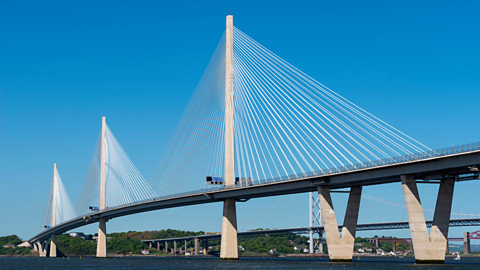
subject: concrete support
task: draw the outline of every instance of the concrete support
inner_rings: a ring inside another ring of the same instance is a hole
[[[375,244],[376,248],[379,248],[379,240],[377,239],[375,239]]]
[[[175,240],[174,243],[173,254],[176,255],[177,249],[177,243]]]
[[[168,243],[169,242],[165,241],[164,249],[165,253],[168,253]]]
[[[203,240],[203,254],[204,256],[207,255],[208,251],[207,248],[208,250],[208,240]]]
[[[401,175],[402,185],[409,224],[415,255],[416,263],[438,263],[443,264],[445,259],[445,254],[448,236],[451,208],[454,186],[454,179],[443,179],[440,184],[432,226],[430,236],[428,234],[422,207],[416,183],[415,177],[410,175]]]
[[[54,234],[53,233],[51,237],[50,250],[49,257],[57,257],[57,250],[56,239],[56,235]]]
[[[318,189],[320,206],[325,232],[330,261],[352,261],[354,243],[360,203],[362,187],[352,187],[350,193],[341,236],[340,236],[336,219],[331,198],[330,191],[328,186],[319,186]]]
[[[445,254],[448,255],[449,253],[449,243],[447,238],[447,241]]]
[[[103,257],[101,258],[107,257],[106,238],[106,219],[103,219],[103,218],[99,220],[99,228],[97,242],[97,252],[96,257]]]
[[[462,253],[467,254],[469,254],[471,252],[470,245],[470,239],[468,237],[469,233],[468,232],[464,232],[464,252]]]
[[[100,210],[104,210],[106,207],[106,117],[102,117],[101,142],[100,165],[101,169],[100,176],[100,207],[99,205]],[[106,238],[106,219],[102,218],[99,221],[99,226],[97,244],[97,252],[96,257],[107,257]]]
[[[153,245],[152,242],[149,242],[149,249],[152,249]]]
[[[312,214],[313,206],[313,192],[309,192],[309,214],[308,212],[309,218],[309,226],[310,228],[313,227],[313,212]],[[310,231],[309,234],[309,253],[314,253],[314,235],[313,231]],[[321,242],[321,239],[320,240]]]
[[[56,199],[58,195],[57,192],[57,178],[56,180],[57,165],[58,164],[54,163],[53,185],[52,200],[52,227],[56,225],[56,204],[57,200]],[[49,256],[52,257],[57,257],[56,236],[54,233],[51,237],[50,252]]]
[[[393,251],[395,254],[396,250],[396,245],[397,247],[396,243],[397,245],[396,241],[393,241]]]
[[[39,256],[42,257],[48,257],[48,251],[49,245],[47,241],[39,241],[41,242],[36,242],[37,248],[39,252]]]
[[[222,260],[223,259],[233,260],[238,259],[238,254],[237,231],[236,210],[235,199],[227,199],[224,201],[223,218],[222,225],[221,248],[220,256]]]
[[[230,186],[235,185],[234,148],[234,80],[233,57],[233,15],[228,15],[226,21],[226,70],[225,93],[225,170],[224,180],[226,186]],[[220,255],[220,259],[234,260],[238,259],[237,228],[235,199],[226,199],[224,203],[222,225],[221,248]]]
[[[195,251],[195,255],[198,256],[199,254],[200,249],[199,246],[199,240],[200,239],[196,238],[194,240]]]
[[[159,252],[160,250],[160,242],[156,242],[156,248]]]

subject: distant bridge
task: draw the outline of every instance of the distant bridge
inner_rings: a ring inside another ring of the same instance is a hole
[[[323,233],[325,227],[321,226],[317,226],[313,227],[301,227],[278,229],[255,230],[242,232],[238,232],[238,237],[244,237],[242,238],[261,236],[274,236],[288,234],[307,234],[312,231],[316,233]],[[409,225],[408,221],[400,221],[398,222],[366,223],[357,225],[357,231],[383,230],[402,229],[409,229]],[[180,241],[184,240],[189,241],[194,239],[207,240],[221,239],[221,233],[216,233],[214,234],[209,234],[194,236],[176,237],[161,239],[156,239],[142,240],[142,242],[147,244],[159,242],[172,241]],[[480,226],[480,218],[473,218],[469,219],[450,219],[450,227]],[[433,221],[426,221],[427,227],[431,228]],[[342,230],[343,226],[338,226],[340,232]],[[402,237],[397,239],[403,239]],[[461,238],[462,242],[463,238]]]

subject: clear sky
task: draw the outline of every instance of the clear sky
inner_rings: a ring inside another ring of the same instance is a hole
[[[39,231],[55,163],[73,202],[78,199],[100,128],[102,116],[107,116],[109,126],[132,160],[148,180],[191,95],[225,29],[225,16],[232,12],[236,27],[317,80],[432,149],[480,141],[478,121],[478,101],[480,97],[480,20],[478,16],[480,1],[255,1],[0,1],[0,235],[17,234],[27,239]],[[220,231],[222,205],[218,203],[152,212],[111,220],[107,231],[150,230],[171,228],[189,230]],[[251,200],[238,205],[240,230],[262,227],[276,228],[308,226],[308,203],[306,194],[289,196],[261,214],[245,222],[249,218],[278,201],[281,197]],[[405,209],[363,200],[359,222],[406,220]],[[453,212],[480,214],[478,207],[479,182],[469,182],[456,185]],[[367,194],[396,202],[404,203],[399,183],[363,189]],[[427,185],[420,189],[425,208],[433,209],[438,187]],[[339,220],[343,218],[346,195],[338,194],[334,198]],[[378,232],[379,234],[409,237],[409,230]],[[480,228],[452,229],[450,235],[459,237],[464,230],[474,231]],[[96,225],[77,230],[93,233]],[[360,235],[374,235],[370,232]]]

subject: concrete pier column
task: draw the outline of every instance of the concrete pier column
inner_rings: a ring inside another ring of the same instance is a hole
[[[39,241],[41,242],[37,242],[38,246],[39,254],[40,257],[47,257],[48,255],[48,248],[49,246],[48,241]]]
[[[220,258],[223,259],[232,260],[238,259],[238,249],[236,211],[235,200],[233,199],[226,199],[224,202],[223,217],[222,226],[221,247]]]
[[[106,236],[106,219],[100,219],[99,222],[99,228],[97,242],[97,252],[96,257],[107,257]]]
[[[51,239],[50,248],[50,252],[49,257],[57,257],[57,250],[56,239],[56,235],[54,234],[52,234]]]
[[[394,241],[393,244],[393,251],[395,254],[396,250],[396,241]]]
[[[166,240],[165,243],[164,249],[165,253],[168,253],[168,243]]]
[[[379,241],[376,237],[375,242],[376,249],[377,248],[379,248]]]
[[[149,249],[152,249],[153,245],[152,242],[149,242]]]
[[[199,240],[200,239],[196,238],[194,240],[195,251],[195,255],[198,256],[199,254],[200,249],[199,246]]]
[[[185,255],[187,252],[187,240],[185,240]]]
[[[468,232],[464,232],[464,252],[462,253],[467,254],[469,254],[471,252],[470,245],[470,239],[468,238],[469,234]]]
[[[204,256],[207,255],[208,249],[207,251],[208,247],[208,240],[203,240],[203,254]]]
[[[340,236],[332,202],[329,187],[327,186],[318,186],[318,192],[322,217],[330,261],[352,261],[354,243],[360,203],[362,187],[352,187],[350,193],[341,236]]]
[[[448,232],[453,194],[454,186],[454,179],[443,179],[440,184],[432,226],[430,235],[429,237],[417,186],[415,177],[410,175],[402,175],[401,178],[407,213],[412,240],[412,244],[415,251],[415,258],[417,263],[431,263],[443,264],[445,259],[445,254],[448,236]]]
[[[159,252],[160,250],[160,242],[156,242],[156,248]]]
[[[447,241],[445,254],[448,255],[449,253],[449,247],[448,238]]]
[[[176,255],[177,249],[177,243],[175,240],[174,243],[173,254]]]

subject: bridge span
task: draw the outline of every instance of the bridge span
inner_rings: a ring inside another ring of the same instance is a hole
[[[454,177],[456,182],[479,179],[480,157],[480,143],[460,147],[448,148],[407,156],[398,157],[387,160],[377,161],[378,165],[369,167],[358,165],[358,169],[350,168],[337,168],[330,170],[333,172],[320,175],[314,172],[303,175],[297,175],[261,181],[248,186],[228,186],[211,188],[182,194],[178,194],[141,201],[135,203],[108,208],[69,220],[41,232],[27,241],[31,243],[46,240],[53,234],[57,235],[73,229],[97,222],[101,219],[109,220],[115,218],[155,210],[218,202],[222,202],[228,198],[233,198],[239,201],[246,201],[253,198],[257,198],[308,192],[317,190],[319,186],[325,186],[333,189],[400,182],[400,176],[406,174],[415,175],[415,179],[419,179],[418,183],[426,183],[439,184],[442,178]]]
[[[225,35],[214,54],[169,144],[157,175],[161,182],[161,194],[172,194],[158,197],[125,153],[102,117],[102,127],[91,178],[99,178],[100,191],[98,200],[91,207],[97,211],[70,219],[59,219],[55,214],[58,209],[65,209],[66,203],[56,204],[59,190],[64,196],[64,190],[56,188],[61,184],[54,172],[52,203],[52,224],[29,240],[46,256],[47,241],[51,238],[51,255],[56,256],[55,235],[95,222],[99,223],[97,257],[106,257],[106,221],[119,217],[155,210],[219,202],[223,204],[221,247],[221,259],[238,260],[236,203],[256,198],[318,191],[319,207],[326,237],[329,256],[332,261],[351,261],[363,186],[401,182],[416,261],[420,263],[444,263],[454,187],[458,182],[480,179],[480,143],[433,150],[394,128],[323,85],[279,57],[233,26],[233,15],[228,15]],[[420,183],[438,184],[439,188],[433,221],[429,225],[425,220],[417,186]],[[346,212],[340,236],[330,193],[341,188],[350,188]],[[223,176],[224,186],[202,189],[205,177],[214,174]],[[245,180],[237,185],[236,177]],[[79,211],[86,211],[88,206],[82,206]],[[426,227],[431,226],[430,236]]]

